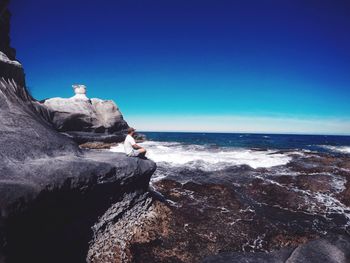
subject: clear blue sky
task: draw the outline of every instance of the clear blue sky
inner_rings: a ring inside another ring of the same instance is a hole
[[[12,44],[17,50],[17,57],[25,67],[28,85],[37,99],[72,96],[71,84],[80,83],[88,86],[88,96],[115,100],[130,123],[144,130],[183,130],[332,133],[350,133],[350,1],[296,0],[248,0],[242,1],[226,0],[101,0],[97,1],[77,0],[12,0]]]

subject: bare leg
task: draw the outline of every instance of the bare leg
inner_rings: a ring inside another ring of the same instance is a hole
[[[140,148],[142,149],[139,149],[140,155],[139,153],[139,157],[144,158],[145,158],[146,152],[147,152],[144,148]]]

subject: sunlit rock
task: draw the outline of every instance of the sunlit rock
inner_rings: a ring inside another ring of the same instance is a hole
[[[43,103],[52,113],[51,122],[57,130],[64,132],[86,132],[110,134],[117,132],[120,132],[128,128],[127,124],[124,120],[121,112],[116,104],[111,100],[104,100],[96,98],[89,99],[86,94],[86,85],[73,85],[75,95],[70,98],[53,98],[45,100]]]

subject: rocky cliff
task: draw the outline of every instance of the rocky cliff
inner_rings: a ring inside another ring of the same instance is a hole
[[[9,2],[9,0],[4,0],[0,1],[0,26],[1,24],[0,31],[0,40],[1,38],[0,45],[0,50],[6,54],[11,60],[14,60],[16,54],[15,49],[11,48],[10,45],[10,33],[9,35],[10,29],[10,19],[11,15],[7,7]]]
[[[8,1],[1,0],[0,39],[0,190],[0,262],[85,262],[89,242],[93,234],[91,228],[102,214],[113,204],[118,206],[118,202],[130,198],[130,195],[141,196],[147,191],[150,178],[156,167],[154,161],[129,158],[122,154],[94,151],[83,151],[69,138],[57,132],[48,121],[51,113],[37,101],[31,97],[26,88],[24,72],[20,63],[15,60],[14,50],[10,47],[8,34],[10,14],[7,9]]]

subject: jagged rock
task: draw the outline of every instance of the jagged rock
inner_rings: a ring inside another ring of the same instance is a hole
[[[165,237],[170,235],[168,227],[171,216],[171,211],[155,193],[147,193],[142,196],[126,195],[123,200],[119,203],[110,207],[93,227],[94,237],[90,245],[87,257],[87,262],[93,263],[106,262],[121,262],[125,263],[132,262],[163,262],[157,258],[153,258],[145,255],[146,253],[139,253],[132,248],[140,242],[151,245],[155,242],[159,242],[161,237]],[[169,262],[186,262],[184,261],[166,261]]]

